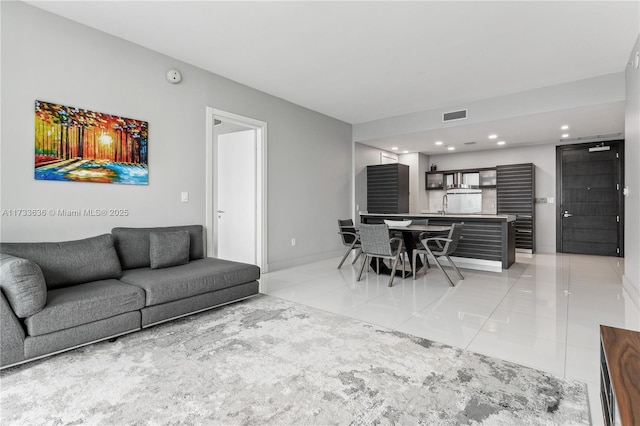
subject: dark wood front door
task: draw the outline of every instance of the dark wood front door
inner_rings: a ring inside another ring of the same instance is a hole
[[[623,256],[622,232],[623,224],[622,192],[623,184],[623,145],[622,141],[610,141],[610,142],[560,146],[557,147],[557,196],[559,197],[557,215],[557,252],[616,256]]]

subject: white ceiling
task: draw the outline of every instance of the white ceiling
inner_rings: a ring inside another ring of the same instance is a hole
[[[122,38],[311,109],[353,124],[419,111],[439,108],[623,71],[640,28],[639,1],[531,1],[527,2],[441,1],[270,2],[166,1],[27,1],[33,5]],[[459,142],[483,139],[488,128],[457,126],[468,133],[458,136]],[[431,152],[417,141],[429,135],[408,135],[406,150]],[[603,127],[590,134],[612,133],[604,120],[594,115],[583,121],[595,128],[600,121]],[[514,128],[514,140],[541,141]],[[616,114],[614,105],[608,114]],[[521,120],[520,125],[534,127]]]

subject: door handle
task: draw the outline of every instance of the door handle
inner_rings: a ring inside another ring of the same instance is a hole
[[[565,216],[565,218],[573,216],[574,215],[567,212],[569,211],[565,211],[563,215],[564,218]]]
[[[217,213],[225,213],[225,211],[219,210],[217,210]]]

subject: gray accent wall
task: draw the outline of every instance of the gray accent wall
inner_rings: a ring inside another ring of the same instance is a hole
[[[205,223],[205,178],[206,106],[268,122],[267,228],[268,232],[268,266],[272,270],[338,255],[342,252],[335,220],[351,216],[352,126],[137,45],[22,3],[2,1],[1,8],[1,181],[0,208],[5,209],[128,209],[127,217],[62,217],[58,216],[30,217],[2,216],[0,229],[2,241],[56,241],[82,238],[106,232],[117,226],[157,226]],[[34,181],[34,103],[35,99],[149,121],[149,186],[45,181]],[[181,84],[169,84],[165,78],[166,70],[177,68],[183,77]],[[179,194],[184,191],[190,192],[189,202],[181,203]],[[293,236],[298,244],[290,246]]]
[[[625,73],[626,79],[625,143],[625,184],[629,189],[629,194],[625,199],[625,259],[623,281],[623,285],[632,298],[636,306],[640,308],[640,177],[640,69],[635,66],[636,56],[640,50],[640,35],[639,35],[631,52]]]

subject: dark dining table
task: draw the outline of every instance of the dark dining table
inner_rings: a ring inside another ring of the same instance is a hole
[[[412,257],[413,251],[416,247],[414,236],[417,233],[428,232],[426,233],[435,234],[447,232],[451,229],[451,226],[431,225],[412,225],[407,226],[391,225],[387,225],[390,231],[395,232],[401,232],[402,234],[404,246],[406,250],[411,268],[413,268],[412,261]],[[391,269],[383,262],[378,263],[372,260],[370,265],[375,272],[379,274],[391,274]],[[410,271],[402,270],[397,270],[395,274],[405,278],[407,273],[411,273],[412,269]],[[416,260],[418,269],[423,266],[422,262],[419,257]]]

